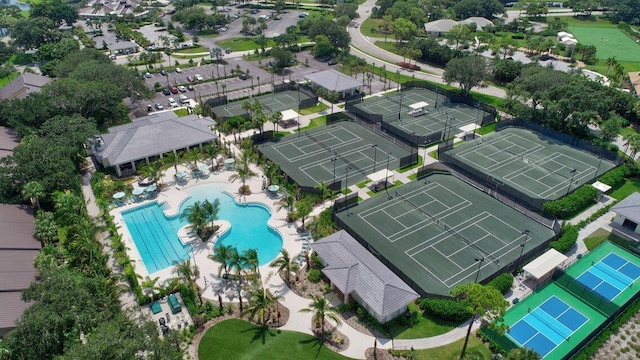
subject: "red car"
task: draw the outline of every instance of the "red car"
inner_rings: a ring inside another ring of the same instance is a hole
[[[170,88],[171,93],[176,94],[179,92],[178,88],[174,86]]]
[[[193,78],[195,77],[189,76],[187,77],[187,81],[192,82],[196,79]]]

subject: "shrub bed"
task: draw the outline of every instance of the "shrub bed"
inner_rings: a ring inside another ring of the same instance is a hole
[[[487,285],[496,289],[502,293],[503,295],[507,293],[511,288],[513,284],[514,278],[510,273],[503,273],[490,281]]]
[[[562,253],[567,252],[576,242],[578,238],[579,229],[576,225],[568,224],[562,227],[563,232],[561,237],[557,240],[550,243],[550,247]]]
[[[424,312],[426,314],[442,320],[461,322],[470,318],[473,314],[469,311],[470,305],[467,300],[461,299],[454,300],[448,299],[435,299],[427,298],[420,301],[419,306]]]
[[[568,219],[579,213],[593,204],[598,193],[596,189],[590,185],[585,185],[580,187],[571,194],[563,198],[557,200],[545,202],[543,206],[543,210],[556,217],[562,219]]]

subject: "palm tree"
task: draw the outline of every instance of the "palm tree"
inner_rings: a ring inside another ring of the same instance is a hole
[[[205,154],[209,157],[210,161],[210,167],[212,171],[214,168],[214,161],[217,155],[219,154],[221,150],[217,143],[209,143],[205,145],[203,149]]]
[[[163,175],[163,171],[161,165],[158,161],[153,161],[143,166],[140,170],[140,174],[146,178],[150,179],[155,183],[159,182],[159,181]]]
[[[52,244],[58,237],[58,226],[55,222],[54,215],[52,212],[40,211],[35,215],[34,221],[35,227],[33,236],[37,239],[40,240],[42,249],[48,244]]]
[[[197,295],[200,305],[203,303],[201,295],[196,286],[195,281],[198,272],[197,268],[192,267],[190,263],[190,258],[185,261],[180,263],[175,264],[174,272],[189,288],[193,294]]]
[[[606,59],[607,69],[605,76],[608,76],[611,69],[613,67],[617,64],[617,61],[615,56],[611,57]]]
[[[220,210],[220,202],[218,198],[216,198],[212,203],[207,200],[205,200],[202,207],[203,207],[204,214],[205,216],[205,220],[210,223],[209,224],[212,230],[214,227],[214,221],[218,218],[218,214]]]
[[[257,249],[248,249],[244,251],[242,255],[245,266],[251,269],[253,273],[257,275],[258,276],[258,280],[260,283],[261,279],[260,280],[259,264],[258,253]]]
[[[55,213],[57,224],[64,226],[73,224],[83,213],[84,209],[84,202],[80,197],[69,190],[65,190],[64,192],[58,191],[54,193],[55,205]]]
[[[165,156],[163,156],[162,160],[165,165],[169,166],[173,166],[176,174],[178,173],[177,165],[181,163],[182,160],[180,155],[178,153],[174,152],[170,152]]]
[[[306,219],[312,211],[313,209],[311,205],[308,201],[298,201],[296,204],[296,214],[297,218],[301,219],[302,223],[301,230],[305,231],[305,221]]]
[[[209,255],[209,258],[221,264],[218,270],[218,277],[224,272],[224,278],[228,277],[229,270],[229,266],[232,256],[234,250],[237,252],[233,246],[229,245],[225,246],[226,245],[220,245],[215,247],[215,249],[212,255]]]
[[[46,194],[43,187],[39,182],[35,181],[27,182],[23,187],[21,191],[22,198],[25,200],[29,200],[33,209],[40,209],[40,205],[39,200],[45,196]]]
[[[204,207],[200,201],[196,201],[196,202],[186,208],[180,215],[180,220],[187,220],[191,226],[193,231],[200,235],[208,220]]]
[[[249,187],[246,185],[246,181],[256,175],[249,167],[249,162],[246,156],[243,153],[239,158],[239,164],[235,170],[236,172],[229,177],[229,181],[241,180],[242,185],[239,191],[240,194],[251,194]]]
[[[321,327],[320,336],[323,337],[325,333],[325,318],[332,320],[337,324],[340,325],[341,321],[338,315],[340,311],[335,307],[330,304],[330,300],[328,300],[323,296],[312,295],[312,302],[308,308],[304,308],[299,311],[302,312],[308,312],[313,313],[313,322],[318,323],[319,321]]]
[[[186,152],[184,157],[186,162],[193,162],[193,166],[195,170],[197,167],[197,162],[203,158],[203,155],[198,148],[193,148]]]
[[[629,155],[630,159],[631,160],[635,159],[635,157],[640,150],[640,134],[635,132],[627,135],[623,137],[626,142],[626,146],[631,149],[631,151]]]
[[[282,118],[282,114],[279,110],[278,112],[272,113],[270,117],[269,116],[269,121],[273,123],[274,125],[274,137],[278,130],[278,125],[279,121],[281,121],[283,117]]]
[[[140,286],[144,292],[148,293],[150,297],[154,297],[153,296],[154,291],[158,289],[157,282],[159,281],[159,277],[152,278],[148,276],[146,276],[140,284]]]
[[[274,304],[276,300],[270,293],[262,291],[257,291],[252,293],[249,303],[249,307],[246,311],[249,315],[252,320],[257,313],[259,317],[259,323],[261,326],[265,326],[266,321],[266,315]]]
[[[322,201],[324,204],[325,199],[331,196],[332,191],[323,180],[320,180],[320,181],[316,187],[315,185],[315,189],[319,191],[321,194]]]
[[[298,266],[294,263],[287,250],[283,248],[281,251],[281,256],[272,261],[269,266],[272,267],[277,268],[277,271],[280,272],[285,271],[285,276],[287,284],[290,284],[290,275],[291,271],[298,271]]]

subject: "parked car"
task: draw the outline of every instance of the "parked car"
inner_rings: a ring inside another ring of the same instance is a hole
[[[152,76],[152,74],[148,72],[146,72],[144,76],[147,78],[151,78]]]
[[[225,32],[229,29],[227,27],[223,27],[217,30],[220,32]]]
[[[177,87],[175,86],[174,86],[170,88],[171,93],[173,94],[177,94],[179,92]]]
[[[162,92],[164,95],[168,95],[167,96],[171,94],[171,90],[167,88],[166,88],[165,89],[164,88]]]
[[[164,108],[162,104],[158,103],[156,103],[155,106],[157,110],[163,110]]]
[[[169,98],[168,100],[169,106],[173,107],[177,107],[178,105],[178,104],[175,100],[174,98]]]
[[[329,61],[328,64],[329,65],[331,66],[334,65],[338,64],[337,61],[336,61],[333,59]]]
[[[161,70],[160,73],[162,76],[166,76],[167,74],[168,73],[164,70]]]
[[[179,98],[180,102],[184,104],[185,103],[189,102],[189,98],[188,97],[184,95],[180,95]]]
[[[230,54],[232,51],[232,49],[230,48],[226,48],[225,51],[226,54]]]
[[[194,87],[192,85],[188,85],[187,88],[187,90],[192,91],[194,90]]]
[[[179,87],[178,85],[178,89],[180,93],[188,91],[187,90],[185,86],[180,85]]]
[[[193,76],[188,76],[187,79],[187,81],[192,82],[195,80]]]
[[[257,9],[256,9],[252,9],[250,12],[250,14],[257,14],[261,11]]]
[[[195,80],[200,81],[204,80],[204,79],[200,74],[196,74],[195,76]]]
[[[181,68],[177,67],[176,69],[175,67],[175,72],[178,73],[182,73],[183,72]]]
[[[248,78],[246,74],[243,73],[239,75],[239,78],[242,80],[247,80]]]
[[[147,107],[147,111],[149,112],[153,111],[153,107],[152,105],[148,105]]]

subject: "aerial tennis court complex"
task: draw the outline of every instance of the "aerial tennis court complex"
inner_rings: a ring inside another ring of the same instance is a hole
[[[335,190],[343,188],[346,181],[347,187],[365,180],[368,175],[386,168],[390,170],[399,168],[401,159],[413,155],[409,151],[386,139],[357,123],[342,121],[333,124],[294,134],[258,145],[258,151],[275,163],[280,164],[281,168],[290,178],[301,186],[311,188],[316,186],[322,181],[327,185],[337,183]]]
[[[505,314],[503,322],[511,328],[499,341],[502,345],[510,348],[518,346],[531,348],[547,359],[563,359],[568,358],[593,337],[639,296],[640,258],[609,242],[605,242],[573,265],[564,272],[558,270],[555,280],[521,301]]]
[[[242,108],[244,101],[257,101],[262,104],[265,114],[269,114],[290,109],[294,110],[298,110],[300,103],[308,102],[308,100],[313,98],[301,91],[290,90],[281,92],[262,95],[253,97],[254,98],[231,101],[229,103],[217,106],[211,108],[215,118],[219,117],[228,118],[246,115],[248,111]]]
[[[555,234],[552,230],[480,191],[452,175],[446,174],[432,174],[424,178],[404,185],[362,202],[356,206],[336,214],[337,222],[399,274],[403,274],[403,279],[422,295],[438,295],[447,296],[456,285],[488,278],[506,268],[516,268],[521,250],[521,245],[525,243],[522,261],[541,251]]]
[[[373,122],[381,122],[382,127],[393,134],[403,138],[416,145],[425,145],[442,140],[447,128],[453,135],[462,132],[460,128],[466,125],[474,125],[481,126],[483,122],[492,122],[496,119],[494,115],[463,103],[452,103],[446,96],[424,88],[412,88],[375,97],[369,97],[360,102],[349,104],[346,110]]]
[[[555,200],[611,169],[615,167],[613,163],[585,152],[533,131],[522,128],[506,128],[441,152],[439,158],[443,162],[463,169],[481,179],[491,186],[495,186],[495,190],[504,185],[512,188],[533,199],[546,200]]]

